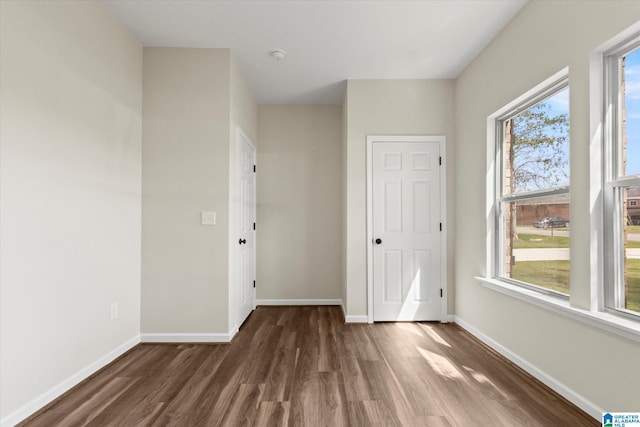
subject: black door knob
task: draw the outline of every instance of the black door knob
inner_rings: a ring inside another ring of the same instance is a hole
[[[246,244],[246,239],[240,239],[239,242],[239,244]]]
[[[380,243],[381,245],[382,241],[380,238],[376,238],[378,239],[375,239],[375,243],[379,245]]]

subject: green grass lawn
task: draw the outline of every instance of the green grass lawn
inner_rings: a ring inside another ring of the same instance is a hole
[[[632,259],[627,261],[627,309],[640,312],[640,259]]]
[[[630,233],[640,233],[640,225],[628,225],[627,228],[627,232]]]
[[[512,278],[514,279],[533,284],[549,289],[567,294],[569,293],[569,260],[557,260],[555,261],[524,261],[516,262],[512,274]]]
[[[567,294],[569,293],[569,261],[563,260],[556,261],[525,261],[517,262],[514,267],[512,277],[517,280],[535,284],[542,287]],[[640,259],[631,259],[627,261],[627,309],[640,312]]]
[[[519,233],[517,240],[514,240],[514,249],[531,248],[569,248],[569,237],[559,236],[553,236],[553,237],[544,235]]]
[[[514,241],[514,249],[533,248],[569,248],[569,237],[561,236],[553,236],[538,234],[518,233],[518,239]],[[626,247],[629,248],[640,248],[640,241],[628,241]]]

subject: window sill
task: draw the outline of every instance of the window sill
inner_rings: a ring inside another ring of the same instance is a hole
[[[636,342],[640,342],[640,322],[620,317],[610,313],[604,312],[595,312],[577,308],[571,306],[568,300],[558,298],[548,295],[542,294],[494,279],[477,276],[475,278],[484,286],[495,291],[532,304],[547,310],[557,313],[586,324],[626,338]]]

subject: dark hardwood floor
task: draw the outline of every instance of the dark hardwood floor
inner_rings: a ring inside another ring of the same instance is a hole
[[[476,340],[455,324],[417,323],[344,324],[340,307],[260,307],[254,311],[231,344],[140,344],[20,425],[27,426],[238,426],[242,425],[349,426],[598,426],[598,422]]]

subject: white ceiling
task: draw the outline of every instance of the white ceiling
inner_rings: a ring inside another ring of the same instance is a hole
[[[455,78],[524,5],[526,0],[295,0],[282,1],[262,0],[154,0],[101,0],[105,7],[145,46],[230,48],[258,103],[297,104],[341,104],[346,79],[428,79]],[[271,49],[285,49],[288,57],[281,61],[276,61],[268,55]]]

